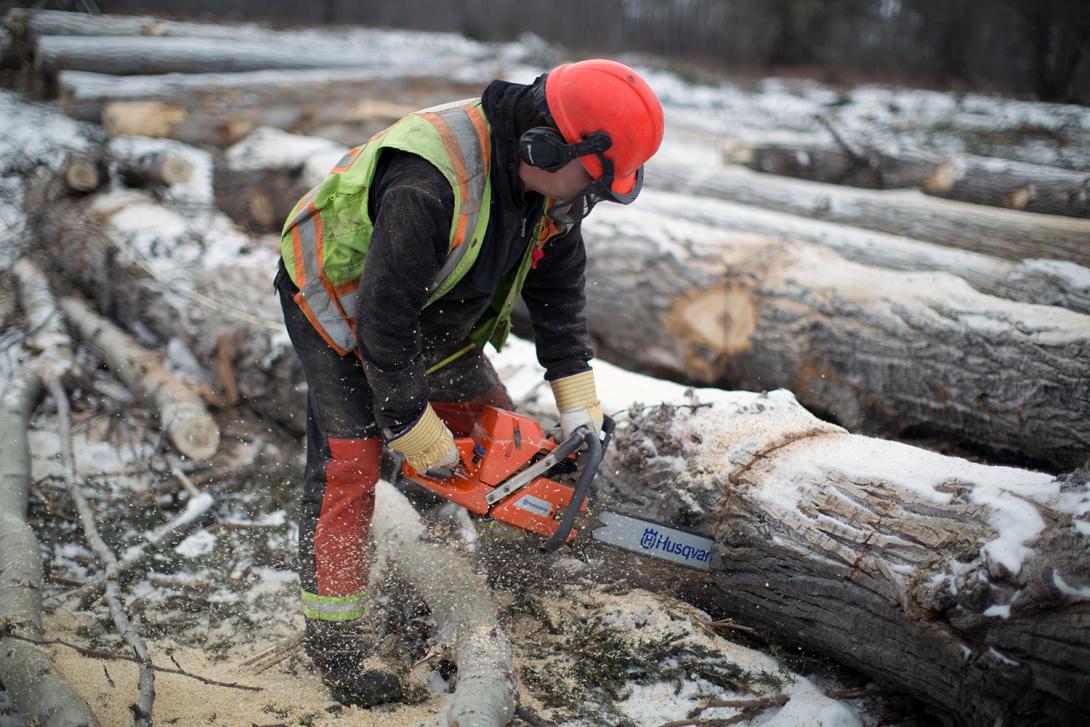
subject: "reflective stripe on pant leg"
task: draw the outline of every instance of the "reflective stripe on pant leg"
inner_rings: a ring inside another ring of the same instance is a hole
[[[307,617],[328,620],[345,620],[362,617],[370,562],[368,547],[370,525],[374,510],[374,488],[379,476],[382,443],[380,438],[356,439],[342,439],[328,438],[330,458],[325,469],[325,490],[314,537],[314,558],[317,586],[317,594],[303,593],[304,613]]]

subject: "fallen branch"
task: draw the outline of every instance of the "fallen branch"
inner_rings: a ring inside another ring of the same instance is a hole
[[[457,685],[443,713],[448,725],[462,727],[502,727],[510,722],[515,713],[515,675],[511,649],[498,623],[497,615],[484,579],[474,572],[466,562],[445,548],[424,540],[425,529],[417,513],[403,496],[389,483],[380,480],[376,489],[378,515],[373,522],[375,542],[387,549],[389,562],[419,591],[431,610],[438,632],[448,631],[458,673]]]
[[[119,378],[156,408],[159,414],[160,426],[180,453],[198,460],[211,458],[218,448],[220,436],[219,427],[207,412],[202,401],[189,387],[164,368],[157,355],[146,350],[114,324],[96,314],[83,302],[73,298],[65,298],[61,304],[67,318],[75,326],[83,340],[100,354]]]
[[[125,576],[148,560],[157,550],[172,547],[178,543],[204,521],[205,517],[210,511],[215,499],[208,493],[197,490],[189,481],[190,497],[183,512],[153,531],[148,537],[145,543],[130,551],[118,564],[118,577]],[[64,594],[58,594],[57,598],[63,598],[68,602],[79,601],[80,605],[85,605],[100,597],[107,583],[107,577],[102,573],[87,580],[79,588]],[[174,468],[175,476],[184,475],[179,469]]]
[[[33,639],[23,636],[5,633],[5,637],[14,639],[38,646],[61,646],[71,649],[84,656],[91,658],[138,663],[142,664],[140,658],[82,646],[62,639]],[[195,680],[208,685],[257,692],[264,691],[264,687],[257,687],[239,684],[235,682],[223,682],[205,677],[185,670],[179,667],[173,668],[158,666],[148,662],[149,668],[156,672],[176,675]]]
[[[58,669],[49,654],[36,646],[42,635],[41,600],[43,581],[39,544],[27,520],[27,484],[31,478],[27,420],[39,397],[42,381],[25,365],[20,365],[0,376],[0,550],[3,554],[0,567],[0,681],[18,711],[34,724],[47,724],[53,727],[89,727],[98,725],[98,721],[84,700]],[[16,349],[10,349],[5,359]]]
[[[154,673],[146,647],[142,639],[132,626],[124,609],[119,592],[118,562],[114,554],[102,539],[97,529],[93,510],[83,494],[76,477],[71,431],[70,412],[67,394],[59,381],[52,381],[48,387],[57,407],[60,429],[64,474],[70,496],[75,503],[81,519],[85,537],[106,569],[106,597],[116,629],[133,650],[140,668],[138,702],[131,707],[136,727],[151,727],[154,698]]]

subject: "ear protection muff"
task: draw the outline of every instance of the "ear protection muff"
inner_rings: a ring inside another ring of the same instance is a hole
[[[560,133],[555,129],[547,127],[534,127],[525,132],[519,139],[518,147],[520,159],[531,166],[537,167],[549,172],[555,172],[570,162],[582,156],[593,154],[602,154],[611,147],[612,142],[607,132],[597,131],[574,144],[568,144]]]

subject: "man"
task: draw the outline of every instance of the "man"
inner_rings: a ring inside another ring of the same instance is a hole
[[[606,59],[562,65],[527,86],[494,80],[479,98],[410,114],[350,153],[297,205],[285,225],[277,283],[287,328],[308,380],[307,456],[300,526],[300,570],[307,651],[338,701],[365,706],[399,698],[401,687],[394,674],[360,670],[368,651],[354,628],[367,611],[368,536],[383,445],[399,453],[420,473],[457,462],[453,434],[468,435],[478,414],[488,405],[513,406],[483,350],[486,341],[499,348],[509,332],[511,307],[520,293],[530,312],[538,358],[553,388],[565,437],[582,423],[600,429],[602,416],[589,363],[592,355],[584,312],[584,249],[579,222],[599,200],[630,203],[641,189],[643,164],[658,149],[664,129],[661,105],[647,84],[630,68]]]

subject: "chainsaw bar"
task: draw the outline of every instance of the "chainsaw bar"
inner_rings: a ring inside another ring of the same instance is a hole
[[[714,543],[712,539],[652,521],[605,511],[598,514],[601,525],[591,532],[591,537],[601,543],[618,547],[643,555],[700,570],[709,570]]]

